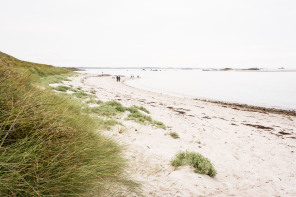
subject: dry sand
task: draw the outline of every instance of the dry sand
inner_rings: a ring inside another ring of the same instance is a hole
[[[123,82],[119,83],[111,76],[102,77],[88,74],[76,77],[71,81],[66,83],[77,87],[81,86],[84,90],[95,91],[98,98],[104,101],[117,100],[126,106],[139,105],[148,109],[153,119],[161,121],[168,126],[166,130],[158,129],[122,119],[124,126],[115,126],[112,131],[106,131],[106,135],[112,136],[118,143],[126,145],[126,156],[130,161],[130,173],[133,178],[141,183],[144,196],[231,196],[296,196],[296,117],[291,115],[257,111],[251,111],[229,105],[207,102],[189,98],[175,97],[142,90],[127,86]],[[212,161],[218,173],[215,178],[195,173],[190,167],[182,167],[175,170],[170,165],[170,161],[180,150],[186,150],[199,152]],[[168,133],[172,131],[179,133],[180,139],[173,139]]]

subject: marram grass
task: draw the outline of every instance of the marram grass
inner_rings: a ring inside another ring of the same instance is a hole
[[[36,64],[18,60],[12,57],[0,52],[0,196],[81,196],[90,194],[97,195],[108,193],[110,183],[116,185],[117,190],[134,191],[136,184],[126,178],[124,171],[126,163],[122,156],[122,148],[112,141],[101,135],[96,129],[115,124],[114,121],[109,122],[89,116],[85,111],[82,103],[65,95],[58,95],[43,86],[48,87],[48,82],[54,82],[65,80],[67,76],[71,75],[71,71],[46,65]]]

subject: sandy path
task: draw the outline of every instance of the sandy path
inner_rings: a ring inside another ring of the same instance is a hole
[[[143,184],[143,195],[150,196],[282,196],[296,196],[296,129],[296,117],[287,115],[268,113],[245,111],[239,108],[191,99],[174,97],[133,88],[118,82],[110,77],[100,77],[92,75],[81,75],[65,83],[80,86],[89,91],[96,91],[96,96],[102,100],[117,100],[126,106],[137,105],[146,107],[151,113],[152,118],[163,122],[168,126],[167,130],[157,129],[132,122],[122,120],[125,126],[123,134],[118,132],[122,126],[117,126],[112,130],[105,133],[121,143],[127,145],[126,156],[130,159],[131,167],[130,172],[135,179]],[[175,171],[170,165],[170,159],[181,150],[197,151],[210,159],[218,172],[215,178],[195,173],[188,167],[182,167]],[[181,139],[174,139],[166,134],[171,131],[177,132]],[[259,128],[255,125],[265,126]],[[290,135],[282,135],[288,133]]]

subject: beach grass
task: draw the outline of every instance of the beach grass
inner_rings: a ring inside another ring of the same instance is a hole
[[[141,124],[147,125],[149,124],[158,128],[165,129],[166,129],[166,127],[164,123],[159,121],[153,120],[151,117],[151,116],[146,115],[140,112],[139,109],[142,111],[148,111],[145,113],[149,113],[149,111],[143,107],[133,106],[131,107],[125,108],[127,109],[125,110],[130,112],[127,117],[126,120],[132,120]]]
[[[58,91],[65,92],[72,89],[71,87],[67,86],[60,85],[54,88],[54,89]]]
[[[184,151],[177,154],[176,154],[175,158],[171,160],[171,165],[177,168],[177,167],[181,166],[186,165],[192,166],[195,170],[193,170],[197,173],[204,174],[210,175],[208,176],[212,177],[216,176],[217,172],[212,164],[209,159],[205,157],[199,153],[193,152]]]
[[[66,94],[56,94],[49,87],[49,83],[59,83],[64,80],[68,80],[68,76],[73,76],[73,72],[66,69],[22,61],[0,52],[0,196],[82,196],[91,193],[98,196],[113,189],[107,186],[111,183],[119,188],[129,188],[125,191],[137,191],[137,184],[127,178],[125,171],[126,162],[122,156],[122,148],[116,143],[100,134],[96,129],[100,128],[109,128],[118,122],[114,120],[107,120],[96,118],[85,112],[86,104]],[[77,94],[79,98],[90,97],[81,91]],[[61,88],[63,92],[66,88]]]

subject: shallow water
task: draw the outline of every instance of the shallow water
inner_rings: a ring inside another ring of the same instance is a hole
[[[84,72],[91,73],[118,74],[127,76],[134,75],[136,79],[127,81],[126,84],[135,87],[152,91],[175,95],[222,101],[274,108],[296,110],[296,72],[252,72],[230,71],[225,72],[221,71],[204,71],[197,69],[190,70],[174,69],[170,69],[158,71],[145,71],[138,69],[103,69],[88,69]],[[137,75],[139,75],[140,79],[137,79]]]

